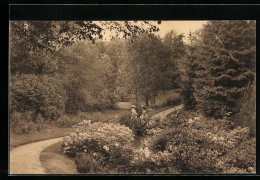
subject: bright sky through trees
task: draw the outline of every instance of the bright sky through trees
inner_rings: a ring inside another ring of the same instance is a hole
[[[166,34],[172,30],[176,31],[178,35],[184,33],[185,38],[184,39],[184,43],[186,40],[187,35],[191,32],[194,32],[200,29],[204,23],[205,25],[207,21],[161,21],[161,24],[159,24],[155,21],[151,21],[151,23],[157,26],[160,30],[156,34],[160,36],[161,38],[165,36]],[[106,26],[102,26],[102,24],[101,22],[95,22],[99,25],[100,25],[106,30],[102,33],[104,37],[104,41],[110,40],[111,39],[111,35],[116,35],[117,32],[109,29],[106,29]],[[136,24],[142,25],[140,26],[144,25],[145,26],[142,21],[140,21]],[[123,23],[119,21],[115,21],[120,24],[121,23]],[[103,20],[102,22],[104,22]]]
[[[206,24],[207,21],[161,21],[161,24],[160,24],[156,26],[160,29],[158,33],[155,34],[157,34],[161,37],[165,36],[165,34],[172,30],[176,31],[178,35],[184,33],[185,39],[184,37],[184,42],[185,42],[187,35],[191,32],[189,31],[193,32],[199,30],[201,27],[202,29],[203,24]]]

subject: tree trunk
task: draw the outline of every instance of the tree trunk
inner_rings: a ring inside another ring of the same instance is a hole
[[[148,106],[148,101],[149,97],[148,98],[147,94],[145,98],[146,106]]]
[[[136,106],[138,106],[138,100],[137,91],[135,95],[136,101]]]

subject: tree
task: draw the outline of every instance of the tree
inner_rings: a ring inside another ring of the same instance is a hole
[[[41,76],[37,76],[33,74],[24,74],[20,75],[15,75],[11,76],[10,82],[11,108],[11,112],[20,112],[25,113],[23,112],[29,111],[33,113],[35,120],[38,114],[40,114],[46,119],[52,120],[57,118],[64,112],[65,108],[65,104],[67,100],[66,92],[63,87],[63,85],[60,81],[59,77],[55,76],[45,75]]]
[[[143,32],[148,32],[151,34],[159,29],[148,21],[142,21],[146,26],[141,25],[137,22],[123,21],[121,23],[114,21],[99,22],[87,21],[10,21],[10,75],[16,78],[10,78],[11,98],[11,106],[12,112],[21,110],[21,106],[27,107],[25,102],[34,102],[29,105],[32,111],[38,112],[40,108],[37,106],[50,107],[40,110],[42,114],[45,114],[47,118],[52,117],[58,117],[65,109],[69,112],[74,112],[78,110],[92,110],[98,106],[101,110],[112,106],[113,96],[111,92],[113,92],[113,83],[112,72],[113,66],[110,66],[110,59],[103,51],[104,44],[96,41],[104,36],[105,29],[113,29],[125,38]],[[53,101],[45,96],[51,96],[46,92],[42,92],[45,98],[39,98],[36,103],[30,97],[38,94],[38,88],[48,91],[59,98],[62,93],[63,100],[59,108],[54,97]],[[82,40],[89,40],[93,43],[88,44],[82,49],[79,44],[72,47],[73,51],[65,51],[71,46]],[[42,83],[34,83],[28,81],[35,80],[51,82],[56,84]],[[56,115],[47,115],[50,111],[52,113],[51,109],[58,109]],[[28,92],[22,88],[28,85],[32,92]],[[97,57],[92,53],[98,53]],[[94,43],[99,46],[93,46]],[[83,58],[82,54],[87,56]],[[93,51],[89,49],[93,47]],[[92,58],[96,62],[91,61]],[[58,79],[59,83],[55,83]],[[21,83],[25,84],[23,87]]]
[[[186,55],[185,53],[184,57],[180,63],[180,68],[182,73],[181,84],[181,96],[183,97],[184,107],[185,110],[194,110],[196,103],[194,96],[194,81],[196,77],[196,73],[195,72],[197,69],[197,64],[196,57],[194,54],[194,50],[195,52],[196,45],[194,42],[195,38],[192,34],[191,31],[188,37],[188,44],[185,46],[186,50]]]
[[[196,51],[199,68],[196,72],[196,85],[194,94],[197,103],[198,103],[197,107],[208,116],[221,117],[230,112],[236,115],[237,111],[236,108],[238,100],[242,97],[248,84],[253,82],[255,73],[256,31],[256,26],[255,21],[210,21],[202,28],[201,35],[199,38],[198,47]]]
[[[94,110],[102,110],[109,107],[113,106],[111,91],[109,91],[109,87],[114,85],[109,84],[111,75],[113,70],[109,57],[102,52],[96,44],[92,44],[90,41],[87,40],[83,41],[76,42],[69,47],[63,49],[60,53],[59,63],[65,65],[60,68],[58,72],[62,75],[64,86],[66,90],[68,98],[66,105],[66,111],[70,113],[75,113],[79,110],[83,111]]]
[[[121,77],[125,79],[123,87],[124,85],[130,92],[130,93],[134,94],[136,99],[136,103],[138,104],[138,97],[144,97],[147,105],[148,105],[148,100],[153,94],[154,96],[161,90],[168,87],[170,80],[166,75],[168,65],[171,63],[170,58],[170,53],[168,49],[164,45],[161,40],[156,37],[149,36],[148,34],[144,34],[136,37],[132,39],[132,42],[128,44],[128,57],[127,62],[124,63],[123,67],[124,69],[120,72],[124,72]]]

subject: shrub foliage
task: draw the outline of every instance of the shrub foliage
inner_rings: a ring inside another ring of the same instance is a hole
[[[132,130],[127,127],[118,125],[119,124],[101,123],[99,122],[91,123],[91,121],[84,121],[79,123],[77,128],[76,133],[72,133],[64,138],[62,144],[62,149],[63,153],[71,157],[82,156],[78,153],[87,153],[83,157],[89,161],[97,161],[97,157],[103,159],[101,165],[105,167],[114,167],[130,163],[133,154],[132,151],[131,142],[134,140]],[[85,165],[81,158],[77,160],[77,166],[79,171],[87,171],[89,174],[90,170],[82,167]]]

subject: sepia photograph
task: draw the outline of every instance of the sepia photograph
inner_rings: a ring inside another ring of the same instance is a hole
[[[256,20],[139,20],[135,21],[117,20],[86,21],[82,20],[60,20],[56,21],[44,20],[10,20],[9,26],[9,175],[34,174],[113,175],[127,174],[134,175],[219,174],[256,174]]]

